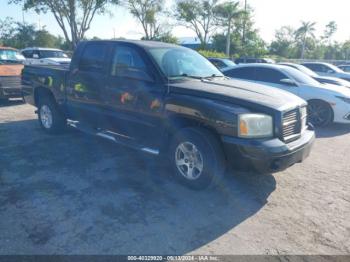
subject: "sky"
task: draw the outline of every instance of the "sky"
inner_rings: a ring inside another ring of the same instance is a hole
[[[333,38],[338,41],[344,41],[350,39],[350,21],[349,16],[350,4],[350,0],[247,0],[249,5],[253,7],[255,26],[259,30],[262,37],[265,41],[270,42],[274,37],[275,31],[282,26],[289,25],[297,28],[300,24],[302,20],[317,22],[317,35],[321,35],[326,24],[333,20],[338,24],[338,31]],[[96,36],[100,38],[124,37],[130,39],[138,39],[142,37],[142,28],[132,16],[125,9],[110,6],[109,10],[112,15],[97,16],[92,23],[91,29],[87,33],[86,37],[91,37]],[[7,5],[8,0],[0,0],[0,19],[10,16],[19,21],[24,21],[28,23],[33,23],[41,27],[45,26],[47,30],[56,35],[62,35],[61,30],[51,14],[43,14],[39,15],[32,11],[28,12],[22,12],[21,6],[11,5]],[[172,31],[177,38],[181,37],[196,36],[191,30],[180,26],[175,26]],[[174,0],[166,0],[168,8],[172,7]],[[243,0],[241,1],[243,6]]]

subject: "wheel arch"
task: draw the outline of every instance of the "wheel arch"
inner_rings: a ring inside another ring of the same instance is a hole
[[[332,120],[331,122],[335,121],[334,120],[335,115],[334,110],[331,103],[322,99],[316,98],[311,98],[313,99],[308,99],[307,102],[309,104],[313,102],[321,102],[327,104],[331,110],[332,116],[331,120]]]

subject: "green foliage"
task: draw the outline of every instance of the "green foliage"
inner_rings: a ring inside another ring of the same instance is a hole
[[[245,11],[239,9],[239,2],[234,2],[228,1],[230,2],[225,2],[218,5],[214,7],[214,13],[216,17],[217,22],[220,27],[226,28],[226,55],[228,56],[230,55],[231,41],[231,33],[232,27],[234,23],[234,19],[238,19],[245,15]]]
[[[195,32],[197,36],[200,41],[203,48],[207,47],[209,40],[216,26],[215,22],[215,18],[214,9],[217,4],[218,0],[177,0],[174,15],[177,20],[178,24],[183,25],[189,28]]]
[[[254,28],[254,24],[251,16],[253,10],[249,9],[241,15],[237,16],[233,21],[233,29],[230,35],[230,57],[239,57],[244,56],[259,57],[263,56],[267,53],[267,49],[266,44],[259,35],[259,31]],[[224,52],[227,51],[227,35],[221,34],[213,35],[213,49],[220,52]]]
[[[158,21],[158,15],[162,14],[164,10],[164,4],[165,6],[164,0],[126,0],[127,7],[130,12],[141,24],[145,34],[144,39],[147,40],[153,40],[156,38],[161,36],[162,26]]]
[[[64,41],[63,41],[62,37],[58,37],[51,35],[46,29],[37,30],[35,26],[36,25],[17,22],[13,22],[13,20],[9,18],[5,18],[4,20],[0,20],[0,40],[3,45],[12,47],[20,49],[30,46],[36,46],[53,47],[60,48]]]
[[[74,49],[80,40],[84,39],[86,33],[90,28],[91,23],[96,14],[102,14],[106,13],[108,4],[118,4],[120,0],[63,0],[59,1],[53,0],[8,0],[8,4],[16,4],[22,6],[26,10],[33,10],[38,13],[42,12],[45,13],[50,12],[55,18],[57,23],[62,30],[64,36],[67,43],[69,43],[72,49]]]
[[[221,52],[219,52],[208,50],[198,50],[199,53],[205,57],[222,58],[227,58],[226,54]]]

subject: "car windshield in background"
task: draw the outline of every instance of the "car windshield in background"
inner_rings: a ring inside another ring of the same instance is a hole
[[[43,58],[68,58],[68,57],[65,53],[61,51],[47,50],[40,50],[40,57]]]
[[[313,78],[298,70],[290,67],[285,67],[284,70],[298,83],[306,85],[315,86],[319,86],[320,84],[319,82],[313,79]]]
[[[317,77],[318,75],[314,72],[308,68],[302,65],[296,65],[297,69],[306,74],[312,77]]]
[[[14,50],[11,50],[4,49],[0,50],[0,62],[1,64],[6,63],[22,63],[25,59],[18,51]]]
[[[227,66],[236,66],[236,64],[232,61],[228,59],[223,59],[223,60]]]
[[[344,71],[339,68],[338,67],[331,64],[327,64],[327,66],[333,70],[338,73],[343,73]]]
[[[189,77],[198,78],[222,77],[223,75],[212,63],[202,56],[193,50],[189,50],[181,48],[151,48],[149,52],[163,72],[169,79],[173,79]]]

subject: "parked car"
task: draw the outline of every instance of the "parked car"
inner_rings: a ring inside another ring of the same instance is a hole
[[[307,63],[302,63],[302,65],[303,65],[320,75],[323,76],[328,76],[335,77],[343,79],[347,81],[350,81],[350,73],[345,72],[339,68],[333,65],[328,63],[314,62],[309,62]]]
[[[0,47],[0,100],[5,101],[11,98],[18,98],[22,97],[21,88],[21,79],[20,75],[23,68],[23,63],[25,59],[18,50],[8,47]]]
[[[227,58],[208,58],[209,61],[213,64],[220,70],[226,70],[235,66],[237,65],[231,60]]]
[[[158,42],[138,41],[90,41],[80,43],[74,53],[70,69],[54,66],[25,66],[22,77],[25,100],[38,108],[38,116],[41,127],[48,133],[56,133],[62,130],[68,119],[68,124],[84,131],[151,154],[167,156],[178,179],[189,187],[198,189],[207,187],[223,170],[227,162],[233,164],[243,164],[263,172],[275,172],[286,168],[305,159],[309,155],[314,139],[314,132],[306,122],[306,102],[298,97],[281,90],[272,91],[267,86],[238,81],[230,80],[205,58],[191,49]]]
[[[26,59],[26,64],[33,64],[52,65],[69,65],[69,64],[71,60],[65,52],[59,49],[47,48],[33,47],[29,47],[31,48],[26,48],[22,50],[21,51],[23,55]]]
[[[244,58],[239,58],[234,61],[237,64],[241,64],[258,63],[270,63],[274,64],[276,62],[272,59],[266,58],[246,58],[242,57]]]
[[[339,65],[338,68],[339,68],[345,72],[350,72],[350,65],[346,64],[347,65]]]
[[[251,64],[249,65],[242,65],[224,72],[225,75],[234,78],[246,80],[251,82],[267,84],[276,89],[281,89],[292,93],[299,96],[308,102],[308,111],[309,121],[316,126],[325,126],[333,122],[342,123],[350,123],[350,89],[338,86],[322,84],[305,74],[293,68],[281,65],[261,64]]]
[[[302,65],[293,63],[278,63],[281,65],[289,66],[298,70],[308,75],[316,80],[321,83],[327,84],[331,84],[339,86],[342,86],[350,88],[350,82],[336,77],[331,77],[321,76],[317,74],[313,71],[306,67]]]

